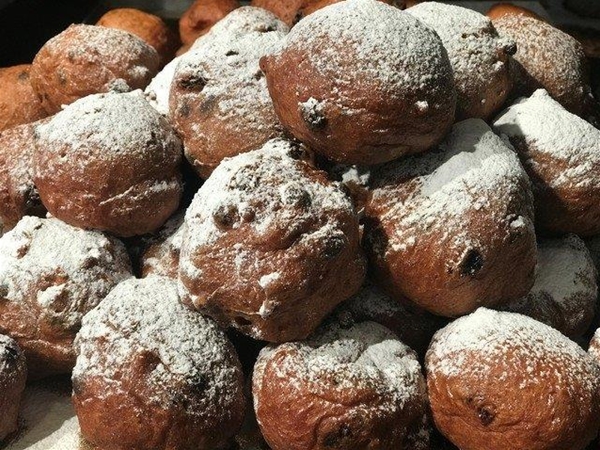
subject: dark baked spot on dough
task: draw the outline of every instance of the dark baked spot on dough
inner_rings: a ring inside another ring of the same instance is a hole
[[[178,80],[178,85],[182,88],[187,90],[202,91],[206,85],[208,81],[206,78],[199,74],[191,74]]]
[[[143,373],[149,373],[153,371],[161,362],[160,357],[153,352],[148,351],[144,351],[139,355],[137,363],[139,367]]]
[[[349,440],[352,436],[352,431],[350,427],[346,424],[342,424],[338,430],[331,432],[324,437],[323,442],[323,446],[332,448],[339,446],[345,441]]]
[[[226,52],[226,56],[234,56],[239,55],[239,52],[238,52],[234,50],[229,50]]]
[[[0,284],[0,300],[6,299],[6,296],[7,298],[9,292],[9,288],[7,284]]]
[[[345,239],[341,236],[331,236],[326,242],[323,251],[323,256],[327,259],[333,259],[341,253],[344,248],[346,244]]]
[[[247,319],[244,317],[239,316],[234,318],[235,322],[239,327],[247,327],[252,325],[252,322]]]
[[[495,414],[485,407],[479,407],[477,410],[478,416],[481,422],[484,426],[488,426],[489,425],[493,422],[495,418]]]
[[[320,104],[309,103],[301,104],[301,114],[303,121],[307,124],[310,129],[315,130],[320,130],[325,128],[327,121],[322,108]]]
[[[10,345],[9,345],[5,347],[5,349],[4,354],[2,359],[7,362],[7,363],[12,365],[13,364],[18,360],[19,353],[18,353],[17,349]]]
[[[27,80],[29,79],[29,75],[27,71],[22,71],[18,76],[18,80],[23,81]]]
[[[257,81],[262,80],[260,79],[264,78],[264,72],[262,70],[258,70],[254,75],[254,79]]]
[[[238,217],[238,211],[236,205],[226,204],[220,204],[217,208],[213,213],[213,218],[218,227],[223,229],[229,228],[237,221]]]
[[[476,249],[470,249],[467,253],[465,257],[460,265],[460,272],[461,276],[473,276],[480,271],[483,266],[484,262],[483,257],[480,252]]]
[[[284,192],[284,200],[286,204],[303,208],[307,208],[312,204],[312,200],[310,194],[305,190],[297,186],[288,186]]]
[[[271,25],[262,24],[257,27],[257,31],[263,33],[276,31],[276,28],[272,25]]]

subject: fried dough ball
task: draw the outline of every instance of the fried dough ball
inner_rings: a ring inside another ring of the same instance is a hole
[[[86,231],[72,227],[56,219],[43,219],[27,216],[22,219],[14,229],[0,238],[0,332],[16,339],[26,356],[30,377],[37,378],[55,374],[69,373],[75,364],[75,355],[72,344],[81,324],[82,317],[100,303],[116,284],[132,275],[128,256],[122,243],[116,239],[97,232]]]
[[[0,131],[22,124],[33,122],[44,118],[48,115],[41,103],[30,82],[30,65],[20,65],[6,68],[0,68]]]
[[[160,17],[134,8],[117,8],[109,11],[100,18],[96,25],[122,30],[137,36],[155,49],[159,56],[161,61],[161,66],[165,65],[173,58],[180,43],[178,38],[175,34]]]
[[[457,119],[476,118],[487,119],[503,105],[512,88],[512,84],[509,71],[509,55],[515,54],[516,46],[512,40],[500,37],[489,18],[471,9],[434,2],[424,2],[405,10],[434,29],[440,37],[447,51],[452,66],[457,93]]]
[[[506,135],[517,152],[532,182],[536,211],[536,224],[541,231],[554,234],[575,233],[581,236],[592,236],[600,233],[600,204],[596,201],[600,193],[600,131],[584,120],[566,110],[544,90],[538,90],[529,98],[521,98],[506,110],[492,123],[496,133]]]
[[[545,20],[533,11],[527,8],[519,6],[509,3],[496,3],[488,10],[487,15],[490,19],[495,20],[500,18],[506,15],[521,15],[538,19],[539,20]]]
[[[399,340],[391,331],[373,322],[363,322],[346,329],[334,325],[321,330],[309,340],[267,347],[261,351],[253,374],[253,395],[257,419],[266,441],[273,450],[331,449],[348,450],[370,449],[375,450],[424,450],[429,448],[429,431],[426,426],[427,397],[424,378],[414,352]]]
[[[583,48],[577,40],[542,20],[523,15],[507,14],[491,21],[501,35],[516,41],[517,51],[512,60],[512,67],[514,82],[514,96],[529,96],[537,89],[542,88],[569,111],[591,122],[598,121],[598,105],[593,97],[590,85],[589,69]]]
[[[287,32],[287,27],[273,16],[270,20],[280,22],[276,26],[251,30],[255,11],[262,16],[270,14],[257,8],[243,8],[235,11],[222,20],[211,32],[196,43],[191,51],[182,56],[177,66],[171,86],[169,115],[183,140],[187,159],[202,178],[207,178],[224,158],[259,148],[270,139],[283,136],[283,131],[276,116],[264,76],[259,67],[260,58],[279,44]]]
[[[498,306],[524,297],[533,286],[536,260],[536,246],[533,222],[533,202],[530,183],[515,153],[481,119],[470,119],[456,124],[438,150],[423,155],[407,158],[383,167],[373,176],[372,189],[366,209],[365,244],[371,263],[371,270],[375,282],[397,301],[408,301],[437,315],[456,317],[473,311],[481,305]]]
[[[585,351],[558,331],[529,317],[507,312],[497,312],[482,308],[470,315],[456,320],[436,334],[427,355],[426,366],[429,396],[434,420],[438,429],[462,450],[505,450],[509,448],[535,450],[582,450],[596,437],[600,424],[600,368]]]
[[[107,92],[124,82],[130,89],[144,89],[158,71],[160,62],[158,54],[152,47],[136,36],[120,30],[98,26],[80,24],[71,26],[61,33],[48,41],[40,50],[33,61],[31,69],[31,83],[41,100],[43,106],[50,115],[61,110],[61,105],[66,105],[91,94]]]
[[[319,10],[297,24],[286,37],[278,50],[261,58],[261,68],[265,74],[277,116],[287,131],[321,155],[340,163],[372,165],[389,161],[404,155],[421,152],[438,143],[452,126],[456,104],[456,95],[451,66],[441,40],[435,32],[408,13],[375,0],[347,0]]]
[[[166,278],[152,276],[141,280],[131,279],[119,284],[98,307],[86,316],[75,343],[77,350],[77,363],[73,372],[73,401],[83,437],[97,448],[116,450],[220,450],[227,447],[242,424],[245,404],[242,372],[235,350],[222,331],[209,319],[188,309],[180,303],[176,283]]]
[[[38,127],[39,140],[35,156],[35,181],[43,203],[52,215],[74,226],[105,231],[124,237],[149,233],[159,228],[177,209],[182,194],[181,171],[181,143],[166,119],[153,109],[139,92],[122,94],[114,93],[91,95],[69,106],[46,124]]]
[[[258,150],[224,160],[200,189],[187,212],[180,256],[179,279],[184,301],[217,320],[223,326],[236,328],[246,335],[273,343],[306,338],[337,305],[355,293],[360,287],[364,278],[365,264],[359,242],[358,219],[350,200],[339,186],[329,181],[324,173],[301,160],[300,147],[283,140],[273,140]]]

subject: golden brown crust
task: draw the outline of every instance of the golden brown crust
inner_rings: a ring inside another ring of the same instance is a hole
[[[533,202],[530,183],[514,152],[480,119],[470,119],[457,124],[437,151],[402,160],[382,168],[375,177],[366,212],[366,237],[364,241],[371,264],[370,268],[375,282],[397,301],[406,299],[435,314],[454,317],[469,313],[483,304],[497,305],[526,296],[533,284],[536,259],[536,247],[533,223]]]
[[[53,114],[60,111],[62,105],[67,105],[82,97],[92,94],[110,91],[121,79],[132,89],[144,89],[158,71],[160,61],[156,50],[136,36],[120,30],[92,25],[71,25],[68,29],[48,41],[40,50],[33,61],[31,71],[31,82],[47,112]]]
[[[488,17],[468,8],[435,2],[425,2],[405,10],[434,29],[440,37],[448,54],[452,66],[457,93],[457,120],[472,118],[480,118],[486,120],[500,109],[511,92],[512,84],[509,67],[510,56],[516,52],[516,45],[511,39],[501,38]]]
[[[261,149],[225,160],[202,186],[187,212],[181,253],[179,274],[184,300],[228,327],[234,327],[252,337],[273,342],[283,342],[307,337],[335,307],[358,290],[364,277],[365,265],[359,242],[358,219],[348,197],[322,173],[304,162],[291,157],[298,149],[286,141],[273,139]]]
[[[574,38],[545,22],[533,17],[522,15],[508,14],[493,20],[494,25],[500,34],[514,40],[517,45],[517,51],[513,57],[511,68],[514,86],[513,97],[530,96],[536,89],[543,88],[569,111],[589,121],[598,120],[598,105],[591,93],[589,68],[582,45]]]
[[[535,201],[537,227],[546,233],[555,234],[573,233],[583,236],[593,236],[600,233],[600,206],[596,200],[600,194],[600,130],[576,115],[569,112],[564,108],[544,90],[540,89],[528,98],[517,101],[495,119],[493,126],[497,133],[506,135],[517,152],[532,182]]]
[[[33,181],[33,156],[35,148],[35,128],[37,123],[20,125],[0,132],[0,235],[12,229],[23,216],[30,215],[43,216],[46,210],[41,203],[37,189]]]
[[[207,178],[224,158],[259,148],[269,140],[283,135],[283,131],[275,114],[265,78],[259,67],[259,61],[262,56],[277,46],[287,33],[287,26],[266,11],[251,7],[235,10],[207,35],[195,44],[193,51],[182,57],[177,67],[171,87],[170,102],[170,116],[184,143],[185,155],[201,178]],[[258,22],[249,32],[242,27],[253,18]],[[263,17],[270,22],[263,28]]]
[[[84,228],[104,230],[125,237],[152,232],[157,229],[176,211],[182,194],[181,173],[181,143],[166,120],[148,104],[140,93],[121,94],[111,93],[94,95],[80,100],[59,113],[47,124],[39,127],[39,141],[34,160],[36,169],[35,182],[43,202],[52,215],[70,224]]]
[[[81,317],[96,306],[119,281],[131,276],[130,263],[123,245],[114,238],[107,237],[100,233],[84,231],[65,224],[55,219],[41,219],[33,217],[24,217],[15,228],[0,239],[0,331],[16,339],[26,355],[30,378],[39,378],[55,374],[69,373],[73,367],[75,360],[72,344],[81,323]]]
[[[178,37],[166,24],[161,18],[152,14],[133,8],[121,8],[111,10],[102,16],[95,25],[123,30],[135,35],[143,40],[155,49],[160,57],[162,66],[169,62],[175,55],[175,53],[180,44]]]
[[[544,19],[533,11],[524,7],[515,5],[510,3],[496,3],[488,10],[487,15],[490,19],[495,20],[500,18],[506,15],[521,15],[530,17],[545,21]]]
[[[268,347],[262,351],[255,366],[253,382],[254,405],[258,422],[265,439],[273,450],[324,450],[328,449],[351,450],[368,449],[379,450],[428,450],[429,435],[425,420],[427,402],[424,379],[414,353],[385,328],[372,322],[364,322],[345,329],[334,326],[323,329],[309,340]]]
[[[179,20],[179,32],[182,43],[186,46],[193,44],[196,39],[208,32],[213,25],[222,19],[236,8],[240,7],[239,0],[196,0],[186,11]]]
[[[234,348],[214,322],[188,309],[180,303],[175,282],[162,277],[150,277],[142,280],[129,280],[119,284],[94,311],[86,316],[76,342],[77,364],[73,373],[73,400],[83,436],[98,448],[116,450],[220,450],[226,448],[242,424],[245,405],[242,370]]]
[[[0,334],[0,443],[10,434],[17,431],[19,411],[22,394],[24,390],[27,377],[27,369],[25,356],[14,339]]]
[[[261,68],[265,74],[277,116],[287,131],[323,156],[342,163],[370,165],[389,161],[403,155],[422,152],[441,140],[453,121],[456,104],[456,96],[450,63],[441,41],[435,32],[410,15],[380,2],[341,2],[310,15],[296,25],[278,52],[262,57]],[[364,25],[376,21],[377,27]],[[377,69],[371,69],[376,60]]]
[[[429,396],[434,420],[439,430],[462,450],[505,450],[509,448],[536,450],[582,450],[596,437],[600,423],[600,367],[576,344],[557,331],[530,318],[513,313],[495,312],[481,308],[472,315],[458,319],[436,334],[427,355],[426,364]]]
[[[0,131],[18,125],[33,122],[48,116],[30,82],[30,65],[19,65],[14,67],[4,68],[0,68]]]

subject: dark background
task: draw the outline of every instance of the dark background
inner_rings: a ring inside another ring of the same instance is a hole
[[[30,63],[39,49],[48,39],[64,29],[72,23],[84,21],[100,7],[101,1],[97,0],[62,0],[58,1],[42,0],[0,0],[0,67],[12,66],[17,64]]]

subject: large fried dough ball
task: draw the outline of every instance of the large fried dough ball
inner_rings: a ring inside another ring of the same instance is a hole
[[[232,345],[215,323],[181,304],[174,281],[160,277],[150,277],[140,280],[132,279],[119,284],[97,308],[85,317],[76,341],[77,361],[73,374],[73,401],[83,437],[97,448],[116,450],[219,450],[226,448],[242,424],[245,404],[242,373],[239,360]]]
[[[538,90],[529,98],[520,99],[501,114],[492,124],[498,134],[506,135],[517,152],[532,182],[536,211],[536,224],[543,232],[560,234],[567,233],[575,233],[581,236],[592,236],[600,233],[600,204],[597,200],[600,195],[600,131],[584,120],[566,110],[544,90]]]
[[[17,341],[26,355],[30,376],[36,378],[59,373],[68,373],[74,367],[75,355],[72,344],[81,324],[82,317],[100,303],[116,284],[132,275],[128,256],[122,243],[116,239],[97,232],[87,231],[72,227],[56,219],[43,219],[27,216],[20,221],[15,228],[0,238],[0,332],[11,336]]]
[[[346,329],[333,325],[321,330],[309,340],[268,347],[262,350],[256,363],[253,378],[254,405],[258,422],[265,439],[273,450],[333,449],[346,450],[424,450],[429,448],[429,434],[426,424],[427,398],[424,379],[414,352],[401,342],[391,331],[373,322],[363,322]]]
[[[350,199],[337,184],[330,182],[325,174],[300,159],[299,148],[288,141],[276,140],[269,142],[261,149],[224,160],[200,189],[187,212],[180,256],[179,277],[184,300],[228,327],[233,327],[256,339],[279,342],[306,338],[335,307],[360,289],[364,277],[365,263],[360,249],[358,219]]]
[[[366,209],[366,245],[375,282],[384,288],[397,301],[408,301],[435,314],[452,317],[468,314],[481,305],[496,306],[524,297],[533,285],[536,260],[536,244],[533,223],[533,204],[530,183],[515,153],[481,119],[469,119],[455,125],[452,132],[436,151],[402,160],[384,167],[373,176],[372,189]]]
[[[114,93],[93,95],[75,102],[38,129],[39,139],[34,158],[35,168],[35,181],[43,203],[52,215],[74,226],[105,231],[124,237],[152,232],[158,228],[176,211],[182,194],[181,171],[181,143],[166,119],[153,109],[139,92],[123,94]]]
[[[471,315],[458,319],[436,334],[427,355],[426,362],[428,389],[434,420],[438,429],[462,450],[504,450],[508,449],[549,450],[583,450],[597,434],[600,426],[600,368],[585,351],[558,331],[529,317],[507,312],[497,312],[482,308]]]
[[[264,57],[261,61],[276,112],[283,126],[294,136],[325,157],[343,163],[368,165],[386,162],[404,155],[421,152],[438,143],[448,131],[454,119],[456,96],[451,65],[441,40],[435,32],[408,13],[376,0],[347,0],[321,9],[300,22],[293,28],[277,51]]]
[[[66,105],[91,94],[107,92],[124,83],[131,89],[144,89],[156,74],[160,65],[158,53],[140,38],[124,31],[98,26],[77,24],[70,27],[44,44],[34,59],[31,69],[31,83],[40,98],[45,109],[50,115],[60,111],[62,105]]]

